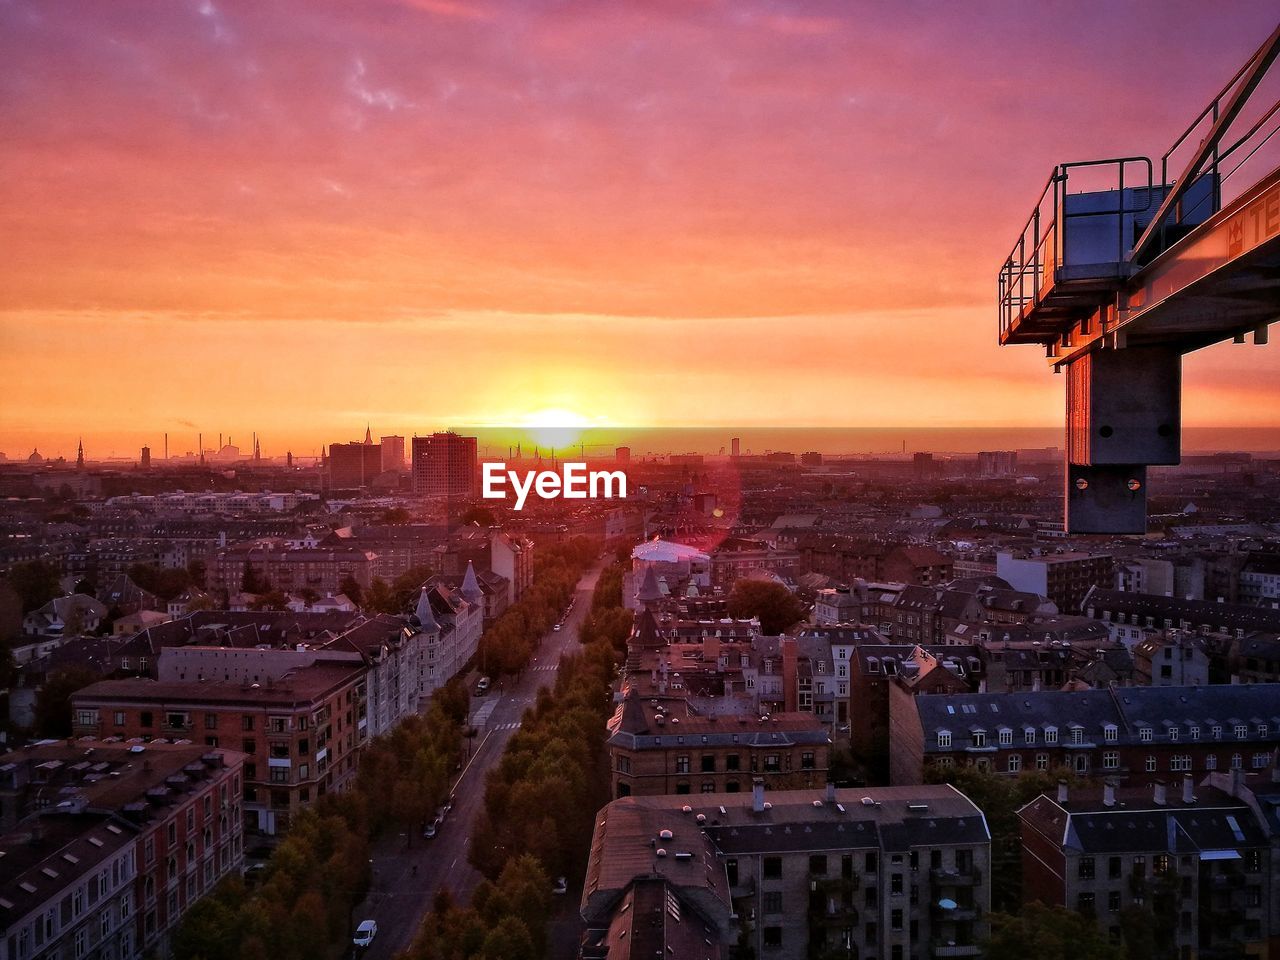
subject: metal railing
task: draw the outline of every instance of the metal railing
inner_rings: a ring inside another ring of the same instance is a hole
[[[1071,220],[1111,215],[1117,220],[1115,262],[1124,260],[1129,248],[1124,231],[1125,215],[1144,212],[1152,205],[1153,165],[1148,157],[1121,157],[1090,161],[1080,161],[1056,165],[999,274],[999,334],[1001,339],[1027,309],[1038,304],[1057,279],[1057,269],[1062,266],[1066,228]],[[1114,186],[1117,198],[1115,208],[1067,213],[1066,200],[1071,169],[1115,167]],[[1146,202],[1143,206],[1125,207],[1125,187],[1145,187]],[[1126,168],[1132,164],[1141,164],[1146,170],[1146,180],[1126,183]]]

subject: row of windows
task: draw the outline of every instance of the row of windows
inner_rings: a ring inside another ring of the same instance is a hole
[[[1171,772],[1191,772],[1194,768],[1192,755],[1170,755],[1168,759],[1167,769]],[[1104,751],[1101,756],[1101,770],[1120,770],[1119,751]],[[1267,769],[1271,763],[1271,753],[1258,752],[1250,755],[1250,768],[1256,770]],[[1011,754],[1006,758],[1005,772],[1018,773],[1024,769],[1024,757],[1020,754]],[[1070,759],[1070,764],[1079,774],[1089,771],[1089,757],[1085,754],[1075,754]],[[1034,759],[1034,769],[1045,771],[1051,769],[1051,756],[1047,753],[1036,753]],[[1144,760],[1144,772],[1149,773],[1159,772],[1159,759],[1149,754]],[[1244,756],[1239,753],[1233,753],[1229,760],[1229,769],[1244,769]],[[1218,769],[1218,755],[1210,754],[1204,757],[1203,769],[1209,771]],[[954,760],[950,757],[937,757],[932,760],[935,765],[946,768],[954,766]],[[976,765],[990,770],[991,766],[986,757],[977,759]]]

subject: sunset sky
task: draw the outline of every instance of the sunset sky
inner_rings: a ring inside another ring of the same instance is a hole
[[[0,451],[72,454],[80,433],[92,452],[127,451],[170,431],[174,452],[193,448],[196,433],[262,434],[267,455],[375,434],[530,420],[551,409],[593,424],[1056,425],[1064,389],[1035,347],[996,347],[995,274],[1055,161],[1161,152],[1275,24],[1275,3],[853,3],[680,0],[565,2],[478,0],[188,0],[0,1],[0,385]],[[1187,358],[1185,423],[1280,426],[1280,348],[1222,345]]]

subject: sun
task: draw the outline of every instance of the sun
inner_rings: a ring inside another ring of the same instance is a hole
[[[545,408],[525,414],[521,419],[521,424],[532,441],[542,447],[563,448],[570,446],[580,440],[584,429],[592,425],[591,419],[574,411],[562,408]]]

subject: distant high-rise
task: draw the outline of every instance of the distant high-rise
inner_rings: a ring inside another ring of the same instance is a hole
[[[383,471],[392,471],[401,472],[404,468],[405,441],[403,436],[384,436],[379,439],[382,453],[381,460],[381,467]]]
[[[615,456],[615,461],[620,464],[627,464],[630,460],[631,451],[629,447],[625,446],[616,447]]]
[[[1008,477],[1016,473],[1018,456],[1017,451],[983,451],[978,453],[978,471],[980,476],[987,477]]]
[[[420,496],[469,496],[474,494],[478,486],[477,437],[464,437],[452,432],[438,432],[431,435],[412,438],[412,473],[414,494]]]
[[[329,481],[331,488],[363,487],[372,482],[382,471],[380,445],[366,443],[353,442],[329,444],[328,465]]]
[[[149,446],[143,446],[141,449],[141,467],[144,471],[150,469],[151,463],[151,454]]]
[[[731,440],[731,444],[730,448],[732,457],[736,458],[740,456],[740,438],[734,436]]]

